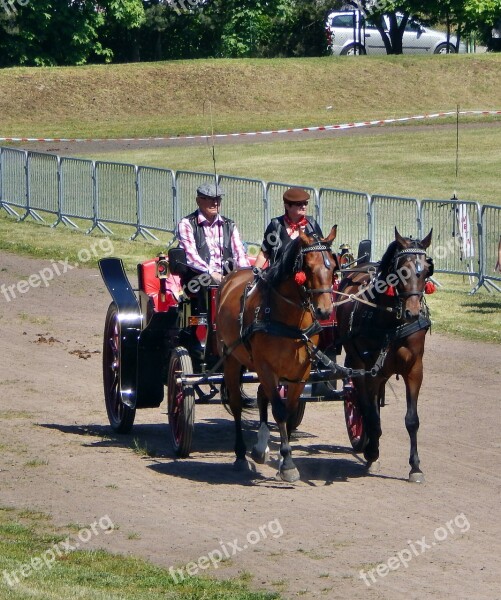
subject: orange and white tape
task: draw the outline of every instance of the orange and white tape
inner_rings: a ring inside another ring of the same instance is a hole
[[[366,121],[341,124],[306,127],[253,132],[245,132],[213,135],[214,139],[227,138],[278,135],[292,133],[342,130],[411,121],[429,119],[456,115],[458,111],[446,111],[413,116]],[[185,136],[150,137],[142,138],[137,137],[129,138],[54,138],[32,137],[0,137],[0,142],[105,142],[154,141],[197,140],[212,139],[211,135],[189,135]],[[459,115],[486,116],[501,115],[501,110],[466,110],[459,112]]]

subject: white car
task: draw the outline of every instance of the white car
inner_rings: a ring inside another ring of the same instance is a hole
[[[327,18],[326,29],[329,46],[333,55],[372,54],[386,54],[386,49],[381,35],[373,23],[359,10],[351,11],[332,11]],[[446,33],[434,30],[422,25],[414,19],[409,18],[403,35],[402,44],[403,53],[422,54],[446,54],[448,49]],[[449,53],[456,53],[457,37],[451,36],[449,40]],[[460,42],[459,53],[466,53],[466,45]],[[389,26],[388,17],[384,16],[385,20],[388,32]],[[401,18],[401,14],[396,16]]]

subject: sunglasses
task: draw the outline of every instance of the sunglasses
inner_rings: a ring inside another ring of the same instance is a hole
[[[198,198],[202,200],[205,200],[213,202],[220,203],[222,199],[221,197],[213,197],[203,196],[199,195]]]
[[[286,202],[286,203],[289,207],[294,206],[300,207],[304,207],[308,206],[308,201],[303,201],[301,202]]]

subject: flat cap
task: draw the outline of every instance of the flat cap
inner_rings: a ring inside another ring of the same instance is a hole
[[[283,195],[283,200],[291,203],[298,202],[302,202],[309,201],[310,197],[309,193],[305,190],[301,188],[289,188]]]
[[[214,183],[207,182],[197,187],[197,195],[213,198],[224,196],[224,192],[222,188]]]

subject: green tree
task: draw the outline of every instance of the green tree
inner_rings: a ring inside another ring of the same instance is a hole
[[[60,65],[80,65],[92,60],[108,61],[112,60],[112,51],[103,43],[102,30],[107,21],[114,20],[122,25],[123,29],[133,29],[138,27],[144,18],[144,12],[141,0],[102,0],[98,3],[90,0],[32,0],[24,5],[14,4],[14,9],[9,15],[8,27],[4,26],[1,44],[2,54],[0,61],[1,66],[16,65],[41,66]]]
[[[414,14],[421,11],[427,1],[411,0],[402,0],[398,1],[388,0],[379,0],[375,3],[374,0],[352,0],[348,3],[357,8],[359,8],[372,22],[379,31],[388,54],[402,54],[402,44],[403,36],[408,20],[410,14]],[[388,20],[389,26],[388,30],[384,18],[385,14]]]
[[[326,19],[329,12],[341,9],[344,4],[344,0],[295,0],[291,5],[287,18],[274,22],[269,45],[267,49],[267,56],[321,56],[329,53],[326,31]]]

